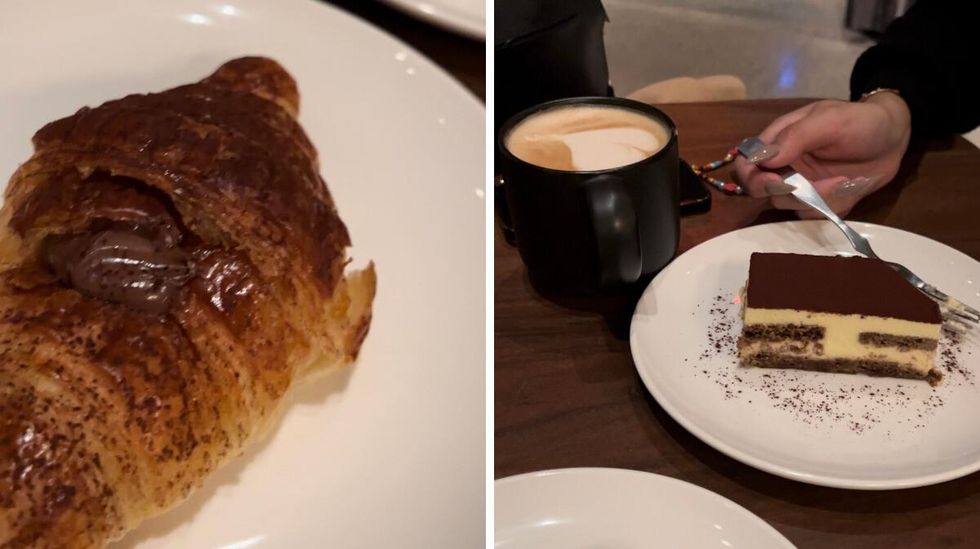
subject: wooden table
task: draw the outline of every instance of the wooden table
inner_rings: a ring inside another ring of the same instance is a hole
[[[401,39],[431,59],[454,76],[476,96],[485,101],[485,43],[461,36],[420,21],[375,0],[327,0],[331,3],[359,17]]]
[[[530,471],[568,467],[599,466],[645,470],[685,480],[728,497],[765,519],[801,548],[980,547],[980,474],[925,488],[879,492],[841,490],[808,485],[776,477],[735,461],[695,438],[665,413],[648,393],[634,368],[626,335],[629,318],[639,293],[589,300],[547,301],[531,290],[516,250],[505,243],[498,230],[495,239],[495,474],[497,478]],[[864,200],[848,218],[897,227],[937,239],[980,260],[980,151],[958,137],[909,154],[899,178],[877,194]],[[679,127],[681,154],[690,161],[703,162],[719,158],[732,143],[757,132],[776,117],[809,101],[797,99],[664,106]],[[763,201],[714,193],[711,213],[682,219],[681,252],[711,237],[751,224],[793,217],[769,210]]]

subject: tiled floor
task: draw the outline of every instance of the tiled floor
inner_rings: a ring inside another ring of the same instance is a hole
[[[750,97],[808,96],[845,98],[848,93],[848,80],[854,60],[873,42],[844,27],[846,0],[603,0],[611,23],[606,26],[606,43],[611,75],[617,94],[624,95],[651,82],[680,75],[699,76],[724,73],[735,74],[744,80]]]

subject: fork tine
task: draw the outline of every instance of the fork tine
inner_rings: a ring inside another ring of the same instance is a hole
[[[946,309],[971,322],[980,323],[980,312],[973,308],[951,297],[932,286],[927,284],[926,287],[920,289],[936,300]]]
[[[949,298],[947,302],[950,307],[956,308],[965,311],[971,315],[975,317],[980,321],[980,311],[966,304],[959,301],[954,298]]]
[[[936,301],[946,309],[953,312],[965,320],[975,323],[980,323],[980,311],[959,301],[938,289],[938,288],[926,282],[902,265],[894,262],[888,262],[892,267],[915,287]]]
[[[950,308],[940,303],[941,310],[944,316],[948,316],[964,322],[968,322],[974,324],[980,323],[980,320],[955,309]]]
[[[946,318],[951,318],[964,323],[980,324],[980,315],[975,315],[968,310],[965,305],[950,297],[927,283],[919,285],[912,284],[915,288],[934,301],[939,305],[942,315]]]
[[[923,285],[927,287],[914,286],[925,295],[933,300],[939,306],[942,317],[947,321],[955,323],[963,329],[971,329],[972,325],[976,324],[980,324],[980,317],[973,315],[959,307],[949,305],[950,301],[959,304],[956,300],[937,290],[933,293],[929,289],[935,290],[935,288],[927,284]],[[939,297],[939,295],[945,296],[945,299]],[[963,333],[961,328],[960,333]]]
[[[943,327],[944,330],[949,330],[958,334],[964,335],[972,330],[972,323],[967,323],[955,317],[943,315],[944,322]]]

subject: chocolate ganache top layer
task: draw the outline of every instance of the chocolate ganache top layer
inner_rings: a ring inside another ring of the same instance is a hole
[[[896,318],[918,322],[941,323],[941,315],[937,304],[913,287],[881,260],[853,257],[819,256],[782,253],[753,253],[750,260],[749,279],[746,297],[748,307],[763,309],[788,309],[839,314],[852,314]]]

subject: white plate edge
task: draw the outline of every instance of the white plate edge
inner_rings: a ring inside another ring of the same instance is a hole
[[[751,522],[762,527],[768,533],[773,536],[774,541],[780,541],[786,548],[795,549],[795,545],[778,530],[762,518],[738,503],[722,495],[694,483],[666,475],[641,470],[607,467],[572,467],[534,471],[501,478],[494,481],[494,491],[499,486],[514,484],[524,480],[550,476],[562,476],[584,474],[613,475],[638,478],[643,481],[664,481],[687,489],[691,489],[726,505]]]
[[[450,31],[457,33],[474,40],[486,41],[486,5],[484,5],[484,16],[482,24],[468,18],[445,12],[437,8],[427,11],[422,9],[421,5],[427,3],[410,0],[382,0],[388,5],[408,15]]]
[[[757,458],[734,448],[702,429],[682,415],[676,407],[664,397],[655,384],[637,364],[637,354],[634,350],[634,340],[636,336],[637,314],[633,312],[630,328],[630,350],[634,365],[647,390],[664,410],[687,431],[716,450],[742,463],[771,474],[795,481],[834,488],[883,491],[928,486],[960,478],[980,470],[980,460],[945,472],[897,480],[865,480],[808,473],[775,464],[762,458]],[[827,223],[822,220],[792,220],[751,226],[721,234],[698,244],[678,256],[655,276],[643,291],[637,303],[643,300],[657,279],[677,265],[677,259],[717,239],[738,231],[767,225],[812,224]],[[902,229],[871,223],[850,221],[850,225],[864,230],[882,228],[907,234],[933,242],[960,257],[974,263],[979,263],[969,256],[939,241]]]

